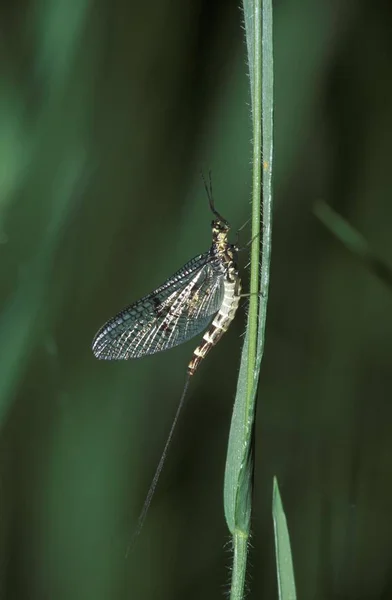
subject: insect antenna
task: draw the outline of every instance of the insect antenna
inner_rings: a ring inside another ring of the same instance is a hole
[[[228,223],[226,219],[217,211],[214,204],[212,188],[212,181],[211,170],[209,170],[209,185],[208,185],[204,176],[203,172],[201,172],[201,175],[207,195],[209,202],[210,208],[212,212],[219,220],[228,225]]]

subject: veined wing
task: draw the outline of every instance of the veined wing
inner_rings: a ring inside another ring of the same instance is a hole
[[[224,273],[215,265],[216,259],[209,251],[192,259],[156,290],[127,307],[103,326],[96,335],[92,345],[95,356],[100,359],[124,359],[135,358],[165,350],[187,341],[205,329],[222,304],[224,289]]]

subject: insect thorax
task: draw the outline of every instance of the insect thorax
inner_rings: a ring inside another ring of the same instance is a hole
[[[229,281],[234,281],[238,275],[238,271],[236,262],[237,258],[237,248],[235,245],[227,243],[227,234],[224,239],[214,240],[211,250],[211,253],[218,259],[211,264],[213,268],[226,276]]]

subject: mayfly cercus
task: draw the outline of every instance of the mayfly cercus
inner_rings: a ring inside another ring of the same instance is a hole
[[[177,421],[184,402],[190,378],[194,374],[202,360],[227,330],[234,317],[238,307],[241,295],[241,283],[237,266],[237,246],[228,242],[229,224],[216,210],[214,205],[211,178],[209,188],[204,181],[211,211],[215,217],[212,223],[212,245],[208,251],[192,259],[154,291],[124,309],[105,324],[98,332],[93,341],[92,347],[94,354],[98,359],[115,360],[137,358],[168,349],[185,342],[203,331],[211,323],[201,342],[196,348],[188,365],[187,378],[178,408],[163,452],[139,519],[136,535],[140,532],[161,472]]]

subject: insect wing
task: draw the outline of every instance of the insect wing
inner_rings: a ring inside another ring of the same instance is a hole
[[[168,349],[187,341],[205,329],[222,304],[224,289],[224,273],[216,267],[214,257],[208,252],[192,259],[156,290],[126,308],[104,325],[97,334],[93,342],[93,352],[97,358],[110,360],[136,358]]]

